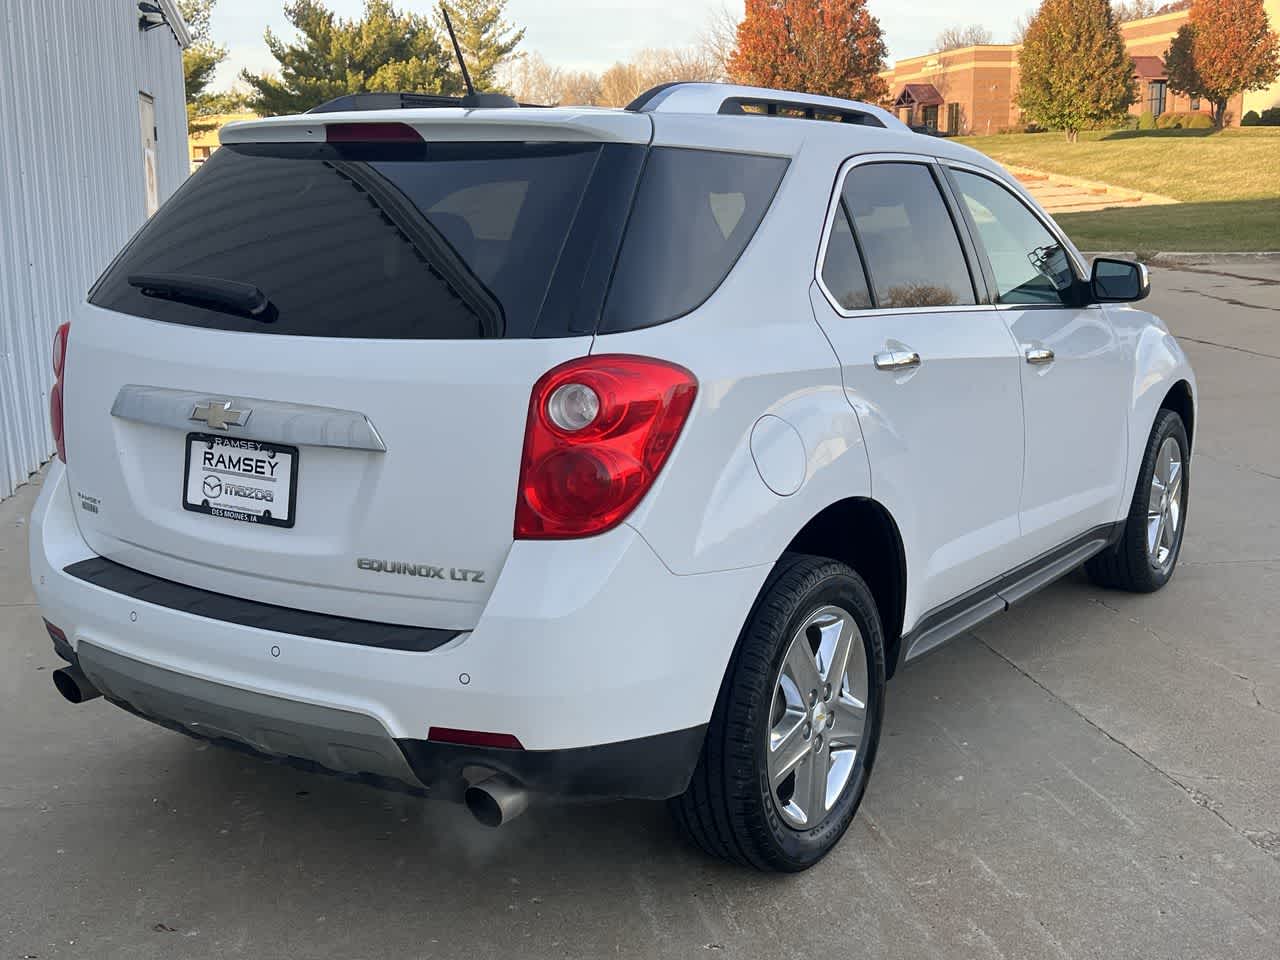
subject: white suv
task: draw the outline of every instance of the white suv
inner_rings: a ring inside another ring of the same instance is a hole
[[[677,821],[707,852],[761,868],[799,871],[823,857],[851,822],[874,762],[889,679],[899,667],[1081,564],[1104,586],[1153,591],[1171,577],[1183,538],[1196,393],[1188,360],[1159,318],[1123,305],[1149,290],[1140,265],[1099,259],[1091,267],[1013,179],[975,150],[914,133],[877,106],[755,88],[682,83],[654,89],[624,110],[442,106],[340,110],[230,125],[217,152],[132,239],[56,339],[53,423],[59,454],[32,518],[31,571],[71,701],[98,696],[176,730],[369,781],[462,795],[483,823],[501,823],[536,796],[670,798]]]

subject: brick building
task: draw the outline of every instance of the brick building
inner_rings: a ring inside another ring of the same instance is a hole
[[[893,68],[882,73],[889,86],[893,109],[907,123],[953,134],[990,134],[1017,128],[1024,120],[1016,103],[1019,44],[991,45],[965,47],[896,61]],[[1136,116],[1149,109],[1156,116],[1167,112],[1212,114],[1211,103],[1176,95],[1168,87],[1163,57],[1177,31],[1188,19],[1190,11],[1183,9],[1121,24],[1121,31],[1134,62],[1137,96],[1129,111]],[[1228,124],[1237,126],[1246,108],[1259,110],[1280,102],[1280,82],[1265,92],[1234,98],[1228,104]],[[1280,19],[1280,0],[1265,0],[1273,27]]]

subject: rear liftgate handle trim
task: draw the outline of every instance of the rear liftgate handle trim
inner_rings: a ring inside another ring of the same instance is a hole
[[[192,417],[198,408],[208,410],[213,405],[240,415],[234,418],[219,418],[218,430],[234,436],[291,445],[333,447],[385,453],[386,446],[379,433],[366,415],[350,410],[261,399],[131,384],[121,387],[110,412],[118,419],[187,431],[211,432],[211,421]]]

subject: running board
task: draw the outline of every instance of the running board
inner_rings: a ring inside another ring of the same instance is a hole
[[[1101,526],[1015,569],[924,615],[915,628],[903,637],[900,646],[900,665],[920,657],[1054,582],[1093,556],[1115,543],[1123,532],[1124,522]]]

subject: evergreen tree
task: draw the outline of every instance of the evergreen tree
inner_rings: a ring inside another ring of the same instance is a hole
[[[429,14],[402,13],[387,0],[365,0],[362,18],[349,20],[336,17],[320,0],[291,0],[284,5],[285,16],[300,35],[296,42],[286,44],[268,28],[264,39],[280,68],[279,77],[242,71],[241,77],[253,90],[248,99],[250,107],[263,116],[303,112],[330,99],[350,93],[388,91],[452,94],[462,93],[462,83],[446,41],[439,35]]]
[[[1266,88],[1280,73],[1280,38],[1270,27],[1262,0],[1195,0],[1188,23],[1180,28],[1165,56],[1169,85],[1177,93],[1206,99],[1212,104],[1214,125],[1220,128],[1225,124],[1227,102],[1242,91]]]
[[[510,59],[525,33],[525,28],[516,28],[504,19],[506,0],[452,0],[447,5],[469,73],[476,91],[489,91],[496,88],[498,69]],[[439,20],[443,31],[443,17]]]
[[[1044,0],[1026,30],[1019,56],[1020,76],[1017,103],[1031,120],[1048,127],[1065,130],[1068,141],[1076,141],[1079,130],[1122,117],[1135,99],[1134,67],[1108,0]]]
[[[179,11],[191,37],[191,43],[182,53],[189,131],[193,133],[213,128],[213,123],[202,122],[201,118],[238,109],[243,101],[236,95],[229,93],[218,94],[207,91],[214,73],[227,56],[227,48],[212,41],[210,25],[211,15],[217,0],[179,0]]]

